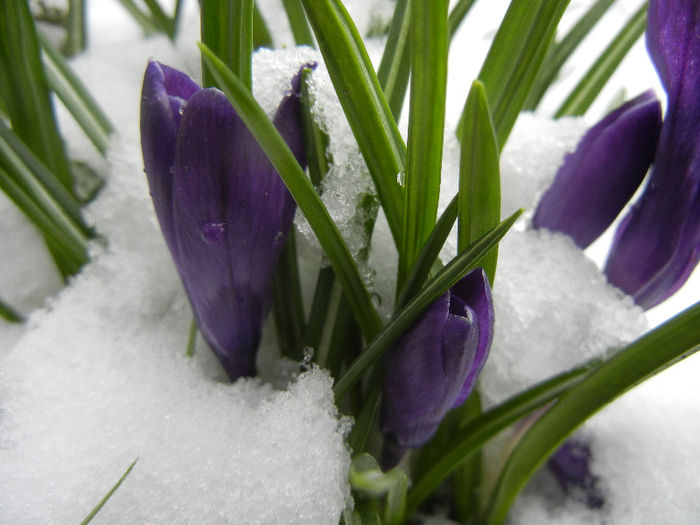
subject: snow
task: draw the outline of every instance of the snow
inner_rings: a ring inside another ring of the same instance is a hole
[[[263,377],[227,384],[213,355],[199,339],[193,359],[184,356],[191,312],[159,231],[143,174],[138,131],[139,86],[149,56],[199,78],[198,27],[189,3],[182,37],[175,47],[162,36],[146,40],[117,3],[91,2],[91,49],[72,63],[118,129],[107,162],[99,158],[65,110],[57,109],[71,155],[107,174],[108,184],[85,214],[104,239],[92,245],[93,261],[64,289],[39,236],[0,194],[0,234],[8,257],[0,258],[0,295],[30,317],[26,327],[0,323],[0,524],[80,522],[137,456],[139,460],[130,475],[95,520],[104,523],[336,523],[350,495],[347,480],[349,453],[344,441],[350,422],[334,409],[330,376],[324,371],[277,359],[272,323],[267,324],[259,361]],[[645,315],[630,299],[608,285],[598,269],[606,247],[583,255],[566,236],[530,230],[527,213],[502,243],[495,286],[496,334],[479,386],[488,407],[534,383],[628,342],[698,298],[698,271],[675,299]],[[546,470],[538,474],[518,499],[509,523],[693,523],[700,513],[696,498],[700,468],[694,453],[699,423],[700,390],[695,382],[700,366],[697,355],[633,390],[586,423],[579,434],[593,449],[592,470],[600,477],[607,504],[598,512],[566,498]],[[311,81],[315,117],[332,138],[328,150],[333,162],[321,196],[354,254],[368,242],[357,216],[358,203],[371,189],[370,179],[318,53],[309,48],[295,48],[280,2],[269,0],[259,4],[283,51],[260,51],[254,58],[254,90],[262,106],[271,113],[302,63],[320,62]],[[533,209],[566,154],[624,86],[629,96],[654,86],[662,93],[640,43],[586,118],[548,119],[596,51],[584,47],[565,68],[561,81],[536,113],[521,116],[501,157],[503,217],[522,207]],[[453,131],[470,83],[476,75],[507,1],[477,2],[452,46],[469,52],[451,54],[446,128]],[[385,218],[379,213],[368,261],[361,268],[386,319],[392,308],[396,255]],[[301,213],[296,216],[304,289],[308,300],[321,259],[318,245]],[[453,132],[446,133],[441,207],[445,206],[457,190],[459,151]],[[639,2],[617,1],[601,25],[587,39],[598,50]],[[378,19],[386,20],[388,0],[345,2],[363,33]],[[563,24],[569,25],[589,2],[573,1]],[[367,42],[374,63],[380,56],[381,38]],[[445,262],[455,252],[454,235],[441,254]]]

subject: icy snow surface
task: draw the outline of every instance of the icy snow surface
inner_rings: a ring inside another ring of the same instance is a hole
[[[44,296],[52,296],[47,308],[33,313],[23,338],[21,327],[0,324],[0,524],[73,523],[81,521],[137,456],[139,460],[131,474],[96,518],[96,523],[336,523],[349,494],[347,479],[349,455],[343,440],[349,423],[338,416],[332,402],[331,380],[325,372],[277,361],[273,331],[266,329],[260,359],[263,379],[226,384],[218,364],[200,340],[193,360],[183,356],[191,314],[155,220],[142,167],[138,133],[138,107],[141,78],[149,56],[199,77],[197,20],[189,17],[176,50],[163,37],[145,41],[118,6],[92,17],[91,50],[73,64],[119,129],[107,163],[98,158],[71,118],[58,108],[71,155],[108,173],[109,184],[86,213],[107,242],[94,244],[94,260],[64,291],[38,236],[0,195],[0,235],[14,257],[0,261],[0,294],[25,314],[39,307]],[[646,329],[646,317],[632,302],[607,284],[595,265],[562,235],[530,231],[527,214],[502,243],[494,292],[497,324],[493,347],[480,383],[486,405],[493,405],[531,384],[634,339]],[[700,465],[695,453],[700,427],[700,390],[696,385],[700,362],[696,356],[636,389],[589,421],[579,433],[593,448],[592,470],[600,477],[607,505],[595,512],[566,497],[546,472],[539,473],[517,501],[510,523],[695,523],[699,517]],[[520,207],[533,208],[564,157],[595,118],[553,120],[526,113],[519,120],[502,155],[503,216]],[[312,79],[316,118],[331,135],[332,169],[323,187],[323,199],[355,254],[367,244],[357,206],[372,184],[322,63]],[[506,1],[485,0],[477,3],[452,46],[470,53],[451,53],[442,206],[456,193],[459,153],[453,130],[471,80],[475,76]],[[254,65],[256,97],[271,114],[299,65],[321,57],[309,48],[257,53]],[[368,262],[361,267],[385,317],[391,312],[395,252],[385,219],[379,214]],[[599,117],[624,85],[632,96],[655,83],[640,43],[590,114]],[[303,216],[297,215],[303,278],[307,297],[322,256]],[[362,30],[386,18],[389,0],[344,2]],[[259,3],[279,45],[293,42],[280,2],[269,0]],[[605,42],[615,26],[637,8],[636,0],[617,1],[595,36]],[[567,66],[558,87],[545,100],[545,113],[551,112],[577,79],[575,66]],[[591,2],[573,0],[569,25]],[[367,42],[373,61],[380,57],[381,40]],[[446,261],[456,250],[453,236],[441,255]],[[112,5],[100,0],[100,11]]]

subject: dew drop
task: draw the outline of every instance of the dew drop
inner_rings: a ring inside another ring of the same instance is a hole
[[[200,234],[203,241],[210,245],[220,244],[224,239],[226,235],[226,223],[219,221],[207,221],[200,226]]]
[[[406,176],[404,171],[399,171],[401,172],[398,172],[396,180],[398,185],[399,184],[402,187],[406,186],[405,185],[405,176]]]

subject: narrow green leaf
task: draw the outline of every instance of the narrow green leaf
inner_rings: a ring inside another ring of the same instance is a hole
[[[305,45],[314,47],[314,43],[313,36],[306,17],[303,7],[299,1],[300,0],[283,0],[283,5],[286,12],[295,41],[296,45]]]
[[[292,153],[272,123],[246,87],[206,45],[199,44],[205,64],[217,81],[240,117],[256,139],[280,175],[291,194],[306,217],[319,242],[330,262],[353,310],[364,336],[368,340],[372,339],[381,328],[381,322],[367,290],[346,245],[322,202]]]
[[[359,33],[342,4],[337,0],[301,0],[323,56],[335,89],[373,179],[396,245],[400,246],[402,239],[403,203],[402,190],[396,180],[405,169],[406,149],[376,76]]]
[[[448,0],[411,0],[411,27],[410,34],[411,56],[411,88],[406,170],[406,185],[403,224],[403,240],[399,254],[398,284],[400,288],[407,277],[419,253],[433,228],[436,220],[440,186],[442,161],[447,71],[447,53],[448,49],[447,28]]]
[[[157,25],[160,31],[164,33],[173,39],[173,32],[172,19],[166,14],[157,0],[143,0],[150,12],[150,17]]]
[[[412,297],[416,295],[429,275],[448,236],[457,218],[458,212],[458,198],[456,195],[439,218],[431,234],[417,258],[412,270],[406,281],[397,301],[397,308],[403,307]]]
[[[159,32],[157,24],[150,16],[145,13],[135,4],[133,0],[118,0],[118,1],[141,27],[146,36]]]
[[[22,140],[50,170],[66,189],[73,192],[73,180],[59,131],[57,125],[41,60],[39,44],[35,27],[27,1],[19,0],[0,3],[0,98],[4,98],[6,110],[14,131]]]
[[[40,35],[41,46],[44,52],[44,60],[45,72],[48,84],[68,110],[101,154],[105,156],[109,143],[109,135],[112,131],[112,127],[107,118],[101,111],[78,78],[72,72],[65,61],[45,37]]]
[[[66,22],[66,40],[63,47],[66,56],[70,57],[85,50],[87,46],[87,31],[85,13],[85,0],[69,0],[68,5],[68,10]]]
[[[314,294],[305,331],[302,339],[303,345],[312,348],[316,353],[320,349],[321,341],[328,314],[332,293],[335,281],[335,275],[331,267],[324,267],[319,271],[314,291]]]
[[[171,19],[171,37],[174,41],[177,36],[180,27],[180,23],[182,15],[184,4],[184,0],[175,0],[175,5],[173,15]]]
[[[190,358],[194,356],[194,354],[196,343],[196,339],[198,328],[195,319],[193,318],[190,325],[186,350],[186,356]]]
[[[408,45],[410,25],[410,0],[397,0],[382,57],[377,73],[377,77],[395,120],[399,121],[406,93],[411,66],[409,49]]]
[[[367,453],[363,453],[353,458],[350,466],[349,479],[352,488],[357,492],[366,494],[376,499],[386,495],[386,505],[383,515],[382,523],[389,525],[397,524],[403,515],[405,507],[408,479],[405,471],[398,467],[394,468],[384,473],[375,458]]]
[[[16,323],[21,323],[24,321],[24,317],[11,306],[0,298],[0,317],[4,319],[9,322]]]
[[[470,11],[476,0],[459,0],[450,13],[448,21],[450,41],[451,40],[466,16]]]
[[[570,0],[512,0],[504,18],[493,41],[478,78],[484,84],[498,139],[499,149],[503,148],[520,111],[524,105],[540,68],[548,48],[553,39],[559,21]],[[457,136],[461,136],[461,123]]]
[[[495,524],[503,522],[510,506],[525,483],[536,470],[577,427],[606,405],[639,383],[694,353],[700,349],[700,337],[697,330],[700,325],[700,302],[696,304],[611,356],[579,383],[560,397],[557,403],[541,416],[523,436],[509,457],[494,489],[487,509],[484,523]]]
[[[273,46],[273,40],[266,23],[256,3],[253,18],[253,46],[255,50],[261,47],[272,48]]]
[[[303,357],[303,335],[306,329],[302,296],[296,250],[295,233],[293,228],[288,237],[276,267],[275,271],[273,288],[274,302],[273,310],[275,321],[278,344],[283,355],[287,356],[296,361],[300,361]]]
[[[567,60],[606,12],[615,0],[597,0],[579,20],[561,41],[556,43],[549,48],[543,65],[536,79],[524,109],[531,110],[535,109]]]
[[[422,447],[421,454],[426,456],[421,461],[422,467],[415,472],[414,483],[408,495],[407,504],[407,516],[411,515],[427,497],[431,495],[462,463],[472,457],[486,442],[508,426],[555,399],[568,389],[580,382],[600,362],[596,360],[581,367],[565,372],[531,387],[474,419],[459,432],[452,434],[452,441],[446,443],[439,440],[439,436],[443,433],[438,429],[436,441],[431,440]]]
[[[348,445],[355,455],[365,450],[379,413],[381,390],[381,381],[378,372],[372,371],[372,381],[369,382],[370,388],[369,392],[364,400],[362,408],[357,416],[348,440]]]
[[[137,457],[132,463],[117,482],[96,506],[81,523],[81,525],[87,525],[97,514],[107,502],[109,499],[120,486],[129,474],[139,459]]]
[[[304,137],[305,152],[311,180],[313,184],[320,193],[321,189],[321,183],[329,169],[328,149],[329,139],[328,135],[319,128],[313,116],[312,104],[313,100],[310,90],[309,82],[311,78],[312,70],[306,67],[302,72],[301,84],[302,122],[302,126]]]
[[[251,58],[253,46],[253,0],[201,0],[201,30],[202,40],[243,82],[246,87],[250,90],[252,82]],[[203,64],[204,86],[207,87],[215,85],[211,74]]]
[[[478,449],[467,459],[458,466],[452,476],[452,485],[453,493],[452,500],[455,514],[460,523],[476,523],[479,512],[479,498],[481,489],[482,471],[482,455]],[[464,404],[454,410],[459,417],[453,430],[461,434],[466,426],[472,421],[481,415],[481,402],[478,390],[474,390]]]
[[[334,387],[334,393],[336,401],[340,400],[352,385],[359,380],[367,369],[378,360],[393,342],[411,326],[421,313],[448,289],[455,284],[471,269],[477,266],[481,260],[500,240],[521,214],[523,210],[519,210],[501,223],[450,261],[447,265],[426,284],[416,296],[394,315],[392,319],[370,342],[366,349],[352,364],[343,376],[338,379]]]
[[[557,111],[555,117],[578,115],[583,115],[593,102],[627,53],[643,33],[646,27],[646,13],[648,4],[646,1],[633,15],[591,67]]]
[[[458,251],[462,250],[500,222],[501,207],[499,153],[497,141],[484,87],[480,81],[474,81],[466,103],[462,128],[460,162],[458,242]],[[481,262],[491,284],[493,285],[498,255],[497,246]]]

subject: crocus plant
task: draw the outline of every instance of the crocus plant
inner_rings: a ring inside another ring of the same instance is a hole
[[[144,162],[155,209],[167,244],[190,300],[199,330],[216,354],[231,379],[256,375],[255,360],[263,323],[270,306],[271,285],[275,265],[291,227],[296,205],[279,176],[222,92],[214,88],[202,89],[187,75],[152,60],[145,71],[141,110],[141,131]],[[301,137],[300,78],[298,74],[292,81],[292,90],[281,102],[274,118],[275,124],[301,164],[305,162]]]

